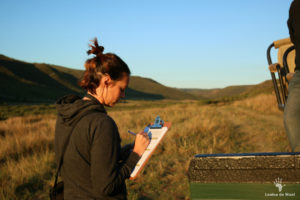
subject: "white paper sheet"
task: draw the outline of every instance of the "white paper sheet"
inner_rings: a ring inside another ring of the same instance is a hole
[[[148,136],[150,132],[150,134],[151,140],[146,150],[136,165],[134,169],[131,174],[130,179],[135,179],[137,175],[142,169],[146,163],[149,158],[152,154],[168,130],[168,127],[163,127],[159,129],[149,129],[149,131]]]

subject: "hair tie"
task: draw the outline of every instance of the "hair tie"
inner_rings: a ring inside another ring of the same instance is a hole
[[[103,46],[99,46],[98,43],[97,38],[96,38],[93,40],[91,41],[95,44],[94,45],[90,44],[88,45],[92,48],[91,49],[87,51],[87,53],[88,55],[93,54],[99,57],[101,57],[103,54],[104,48]]]

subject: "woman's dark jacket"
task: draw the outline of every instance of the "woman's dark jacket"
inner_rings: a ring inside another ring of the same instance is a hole
[[[74,95],[70,95],[59,99],[56,105],[58,113],[56,124],[55,137],[55,150],[57,163],[59,163],[63,147],[66,141],[67,135],[70,134],[72,127],[75,126],[71,136],[70,141],[65,152],[61,171],[61,175],[64,181],[65,187],[64,191],[65,199],[126,199],[127,192],[126,191],[125,179],[129,177],[140,157],[136,153],[128,151],[123,153],[120,144],[121,141],[117,126],[112,118],[108,116],[103,106],[94,98],[90,96],[91,100],[83,100],[79,97]]]

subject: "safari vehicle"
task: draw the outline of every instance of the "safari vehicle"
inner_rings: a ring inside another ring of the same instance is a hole
[[[300,193],[300,152],[262,152],[258,153],[244,153],[222,154],[200,154],[196,155],[191,159],[188,171],[191,197],[192,200],[199,199],[265,199],[299,199]],[[267,48],[267,57],[275,93],[279,109],[283,111],[288,97],[288,84],[293,76],[295,67],[295,50],[290,38],[287,38],[275,41]],[[277,49],[277,62],[272,63],[271,54],[271,49]]]
[[[288,94],[288,84],[292,77],[293,77],[295,66],[295,48],[293,44],[289,38],[279,40],[275,41],[268,47],[267,52],[267,58],[272,80],[277,101],[278,105],[279,110],[284,110]],[[273,64],[271,57],[271,49],[274,49],[272,48],[277,49],[277,62]]]

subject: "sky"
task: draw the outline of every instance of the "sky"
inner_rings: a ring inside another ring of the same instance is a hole
[[[114,0],[108,1],[94,0],[42,0],[0,0],[0,53],[22,61],[53,64],[71,68],[84,70],[84,61],[90,57],[86,54],[90,40],[97,37],[100,45],[105,47],[104,53],[111,52],[121,57],[128,65],[133,75],[151,78],[166,86],[180,88],[222,88],[232,85],[242,85],[257,84],[266,80],[271,79],[266,58],[267,47],[275,40],[289,37],[287,25],[288,13],[292,0],[150,0]],[[276,62],[275,49],[271,54]]]

